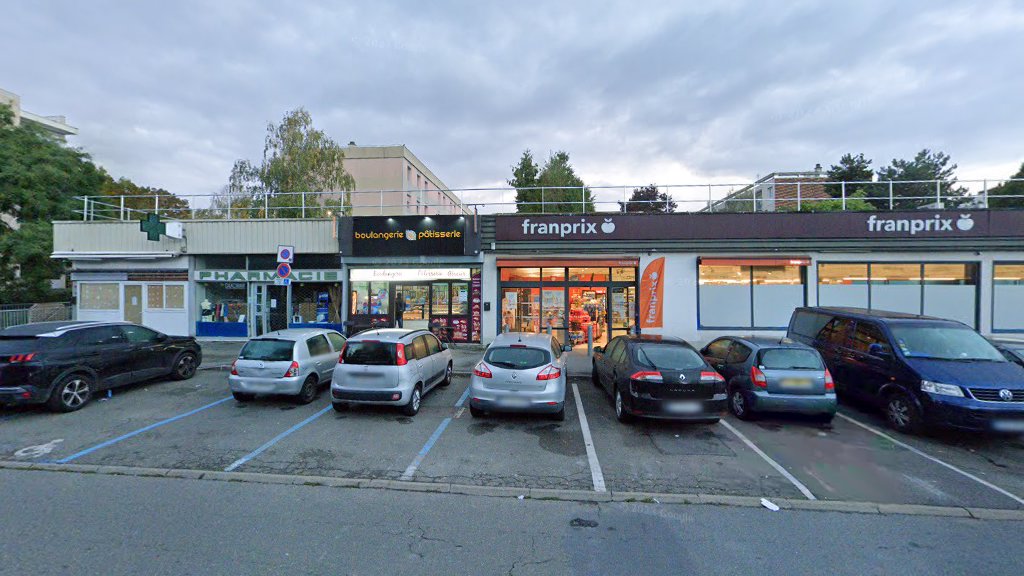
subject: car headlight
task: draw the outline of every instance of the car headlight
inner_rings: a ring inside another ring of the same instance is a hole
[[[959,386],[940,383],[925,380],[921,380],[921,390],[929,393],[959,397],[963,397],[964,395],[962,390]]]

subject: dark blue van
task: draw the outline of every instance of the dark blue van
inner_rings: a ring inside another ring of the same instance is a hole
[[[993,345],[968,326],[956,321],[917,315],[853,308],[810,307],[795,309],[789,324],[788,338],[813,346],[819,351],[832,375],[839,394],[872,403],[882,408],[890,425],[901,432],[917,432],[926,426],[950,427],[969,430],[1014,433],[1024,432],[1024,367],[1008,361]]]

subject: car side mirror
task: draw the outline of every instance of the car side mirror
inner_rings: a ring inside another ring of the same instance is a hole
[[[169,339],[168,335],[163,333],[159,333],[157,337],[157,341],[162,342],[163,342]]]
[[[565,352],[571,352],[573,349],[572,345],[566,344],[562,346],[562,350]]]
[[[593,353],[598,353],[603,354],[604,352],[604,348],[601,346],[595,346],[593,350],[595,352]]]
[[[883,358],[888,358],[892,356],[891,349],[883,344],[877,343],[873,343],[869,345],[868,352],[871,355]]]
[[[443,342],[441,344],[441,349],[443,350],[447,350],[449,349],[449,345],[447,343]]]

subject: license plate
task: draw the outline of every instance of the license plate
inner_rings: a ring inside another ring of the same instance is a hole
[[[252,392],[264,392],[264,393],[273,391],[275,388],[275,384],[261,383],[248,383],[248,389]]]
[[[516,408],[524,408],[529,406],[530,404],[529,400],[525,398],[513,397],[507,397],[499,399],[498,404],[505,407]]]
[[[668,412],[678,414],[693,414],[703,412],[703,407],[702,403],[696,402],[670,402],[665,405],[665,410]]]
[[[784,379],[780,381],[783,388],[791,388],[802,389],[811,387],[811,380],[805,379]]]
[[[993,422],[993,429],[998,431],[1013,432],[1024,432],[1024,420],[997,420]]]

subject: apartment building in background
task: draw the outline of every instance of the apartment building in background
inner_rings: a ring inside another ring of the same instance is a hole
[[[404,145],[376,146],[362,146],[351,144],[344,148],[344,168],[355,179],[355,191],[351,194],[352,214],[356,216],[376,215],[461,214],[465,212],[460,199],[418,158]]]
[[[813,201],[831,198],[823,186],[828,177],[822,170],[820,164],[810,171],[773,172],[715,202],[711,206],[703,211],[724,212],[771,212],[783,210],[794,210],[805,200]]]
[[[14,125],[18,126],[23,122],[41,127],[63,141],[66,136],[77,135],[78,129],[67,124],[65,116],[58,115],[44,116],[27,111],[22,108],[20,96],[0,88],[0,105],[5,104],[12,108]]]

